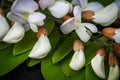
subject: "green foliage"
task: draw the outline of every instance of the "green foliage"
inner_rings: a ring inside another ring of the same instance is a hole
[[[0,42],[0,50],[2,50],[12,45],[12,44],[7,43],[3,42]]]
[[[41,62],[41,60],[39,59],[33,59],[29,58],[27,61],[27,65],[28,67],[32,67],[37,64]]]
[[[32,31],[28,31],[30,32],[27,32],[23,39],[19,42],[15,44],[13,51],[13,55],[16,55],[21,54],[31,49],[32,49],[33,46],[37,40],[35,33],[32,32]]]
[[[29,51],[28,51],[23,54],[15,56],[12,55],[13,46],[12,46],[8,47],[8,48],[1,51],[0,52],[0,76],[1,76],[7,73],[15,68],[23,62],[28,58],[28,55]]]

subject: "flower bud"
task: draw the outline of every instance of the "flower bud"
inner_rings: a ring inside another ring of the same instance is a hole
[[[71,18],[71,16],[64,16],[63,19],[63,21],[65,21]]]
[[[115,43],[113,46],[113,50],[120,55],[120,43]]]
[[[2,15],[3,17],[4,13],[4,12],[2,8],[0,6],[0,15]]]
[[[112,53],[110,53],[109,56],[109,64],[110,66],[109,71],[108,80],[117,80],[119,77],[119,69],[117,57]]]
[[[104,28],[102,32],[103,36],[109,39],[113,39],[113,37],[115,34],[115,28],[109,27],[108,28]]]
[[[94,14],[94,12],[92,11],[86,10],[88,11],[83,11],[82,14],[82,18],[86,21],[92,21]]]
[[[105,77],[105,69],[104,64],[105,50],[102,48],[98,50],[96,56],[92,59],[91,64],[91,65],[93,69],[93,70],[97,76],[103,79],[105,79],[106,75]]]
[[[73,47],[74,52],[75,51],[79,51],[80,49],[83,50],[84,50],[84,46],[81,40],[80,39],[76,39],[74,42]]]
[[[46,35],[47,37],[48,33],[48,30],[44,27],[40,27],[37,33],[37,38],[38,38],[42,35]]]

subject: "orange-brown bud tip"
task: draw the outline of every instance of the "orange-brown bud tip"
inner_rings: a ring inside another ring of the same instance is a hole
[[[110,53],[109,56],[109,64],[110,66],[114,66],[119,63],[116,56],[112,53]]]
[[[48,30],[44,27],[40,27],[37,33],[37,38],[38,38],[42,35],[46,35],[47,37],[48,33]]]
[[[97,50],[96,54],[98,54],[102,56],[105,55],[105,50],[103,48],[99,48],[101,49]]]
[[[83,11],[82,14],[82,19],[86,21],[92,21],[94,13],[95,12],[88,10],[90,11]]]
[[[63,19],[63,21],[65,21],[71,18],[71,16],[64,16]]]
[[[80,50],[80,49],[84,50],[84,46],[81,40],[80,39],[76,39],[74,42],[73,46],[73,50],[76,51]]]
[[[113,48],[114,52],[115,52],[120,55],[120,43],[115,43],[114,45],[113,43]]]
[[[0,6],[0,14],[3,15],[4,15],[4,11]]]
[[[115,28],[110,27],[108,28],[104,28],[102,32],[103,36],[107,38],[112,40],[114,35],[115,35]]]
[[[11,26],[12,26],[16,23],[14,21],[11,21]]]

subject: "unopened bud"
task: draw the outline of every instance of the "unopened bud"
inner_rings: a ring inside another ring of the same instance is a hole
[[[38,38],[42,35],[46,35],[47,37],[48,33],[48,30],[44,27],[40,27],[37,33],[37,38]]]
[[[64,16],[63,19],[63,21],[65,21],[71,18],[71,16]]]
[[[96,54],[100,54],[98,55],[104,56],[105,54],[105,50],[103,48],[99,48],[101,49],[97,50]]]
[[[3,17],[4,13],[4,12],[2,8],[0,6],[0,15],[2,15]]]
[[[81,40],[80,39],[76,39],[74,42],[73,47],[74,52],[75,51],[79,51],[80,49],[83,50],[84,50],[84,46]]]
[[[113,46],[113,48],[114,52],[115,52],[120,55],[120,43],[115,43]]]
[[[83,11],[82,14],[82,18],[86,21],[92,21],[94,13],[93,11]]]
[[[102,32],[103,36],[107,38],[112,40],[114,35],[115,35],[115,28],[110,27],[108,28],[104,28]]]

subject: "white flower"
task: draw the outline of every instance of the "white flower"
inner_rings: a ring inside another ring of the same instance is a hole
[[[55,2],[55,4],[49,7],[48,8],[48,9],[54,17],[59,18],[64,17],[67,13],[71,12],[72,8],[72,5],[66,1],[62,0],[59,0]]]
[[[49,7],[53,5],[54,5],[55,1],[56,0],[39,0],[39,4],[42,9],[44,10],[44,9]]]
[[[75,51],[74,55],[73,56],[71,61],[70,62],[69,66],[74,70],[80,70],[82,67],[83,69],[83,67],[85,64],[85,58],[83,50],[78,50],[80,51]]]
[[[115,29],[115,35],[113,36],[113,40],[114,39],[116,43],[120,43],[120,29]]]
[[[47,56],[51,48],[51,45],[49,40],[47,36],[43,35],[41,35],[41,36],[35,44],[29,55],[30,58],[34,58],[39,59],[43,58]]]
[[[1,25],[0,34],[0,40],[6,35],[9,29],[9,26],[5,18],[3,18],[5,17],[0,15],[0,27]]]
[[[117,4],[113,3],[111,3],[111,4],[102,9],[98,11],[97,11],[93,17],[94,18],[93,21],[101,25],[106,26],[107,26],[111,24],[117,19],[118,15],[118,8]]]
[[[37,29],[38,25],[39,26],[45,25],[44,24],[43,20],[47,17],[45,15],[40,12],[36,12],[34,11],[38,9],[38,4],[33,0],[28,1],[24,0],[16,0],[12,6],[11,10],[12,11],[8,13],[8,19],[9,17],[11,21],[12,20],[16,22],[18,22],[24,25],[27,24],[29,24],[29,26],[31,29],[32,30],[35,32],[39,31]],[[26,4],[24,7],[23,4]]]
[[[120,20],[120,0],[117,0],[115,1],[119,8],[118,17]]]
[[[67,34],[73,31],[74,29],[82,41],[86,42],[91,38],[89,37],[93,34],[91,32],[95,33],[96,31],[97,33],[97,29],[96,26],[90,23],[81,23],[81,10],[79,6],[75,6],[73,11],[74,17],[71,18],[66,21],[60,26],[61,30],[64,34]]]
[[[106,75],[105,77],[105,73],[104,60],[104,53],[103,49],[99,49],[96,56],[92,59],[91,64],[93,70],[97,76],[103,79],[105,79]]]
[[[18,42],[22,39],[23,39],[25,32],[24,28],[20,23],[16,23],[15,21],[15,23],[5,36],[3,39],[4,42],[10,43],[14,43]]]
[[[110,65],[108,78],[107,80],[118,80],[119,76],[119,69],[118,60],[116,56],[112,53],[110,53],[109,56],[109,67]]]
[[[84,67],[85,63],[84,47],[83,44],[78,38],[76,41],[75,39],[73,46],[73,50],[75,51],[73,55],[69,65],[71,69],[75,70],[79,70]]]

